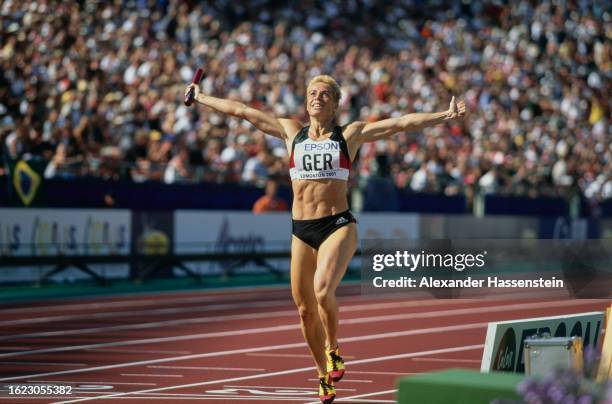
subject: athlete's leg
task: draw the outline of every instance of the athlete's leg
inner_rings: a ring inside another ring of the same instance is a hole
[[[338,286],[347,269],[348,265],[356,250],[357,244],[357,232],[355,223],[351,223],[338,229],[327,238],[320,246],[317,257],[317,267],[314,279],[314,289],[315,295],[318,305],[319,314],[326,334],[326,347],[328,351],[337,348],[338,308],[335,293]]]
[[[310,349],[317,366],[319,377],[326,376],[325,335],[321,321],[319,317],[318,307],[313,284],[317,261],[316,256],[316,250],[301,240],[292,235],[291,262],[291,283],[292,295],[299,312],[302,332]]]

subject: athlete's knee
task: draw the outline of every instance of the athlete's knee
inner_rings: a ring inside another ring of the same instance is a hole
[[[318,315],[318,311],[316,307],[312,307],[308,305],[304,304],[300,304],[296,303],[300,319],[303,323],[307,324],[315,320]]]
[[[315,283],[314,287],[315,289],[315,296],[319,305],[324,307],[328,305],[333,298],[336,291],[333,289],[328,281],[319,281]]]
[[[296,306],[298,310],[298,313],[302,322],[307,323],[313,320],[314,316],[318,316],[318,310],[316,304],[308,304],[306,299],[305,299],[298,293],[293,293],[293,299]]]

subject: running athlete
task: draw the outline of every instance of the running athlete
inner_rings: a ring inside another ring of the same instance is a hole
[[[292,295],[299,312],[302,331],[316,364],[319,378],[319,395],[322,403],[329,404],[336,398],[335,384],[344,376],[345,366],[338,347],[338,308],[335,292],[356,250],[358,238],[355,220],[348,207],[347,184],[351,163],[362,143],[386,139],[398,132],[415,131],[463,116],[466,110],[464,102],[456,102],[453,96],[448,110],[435,113],[416,113],[374,122],[354,122],[342,127],[336,125],[335,118],[341,94],[338,83],[330,76],[321,75],[312,79],[308,85],[306,105],[310,120],[307,126],[293,120],[277,118],[239,102],[212,97],[201,93],[195,83],[187,87],[185,95],[193,88],[195,101],[222,113],[247,120],[264,133],[283,139],[290,154],[290,173],[294,195],[292,213],[291,280]]]

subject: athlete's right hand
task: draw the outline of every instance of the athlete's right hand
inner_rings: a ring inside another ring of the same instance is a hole
[[[200,92],[200,89],[198,84],[191,83],[185,90],[185,99],[186,99],[188,94],[191,89],[193,89],[193,93],[194,97],[193,100],[194,102],[198,102],[198,96]]]

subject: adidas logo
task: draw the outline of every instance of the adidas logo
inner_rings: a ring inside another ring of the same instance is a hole
[[[347,218],[341,217],[335,222],[335,225],[338,225],[343,224],[348,222]]]

